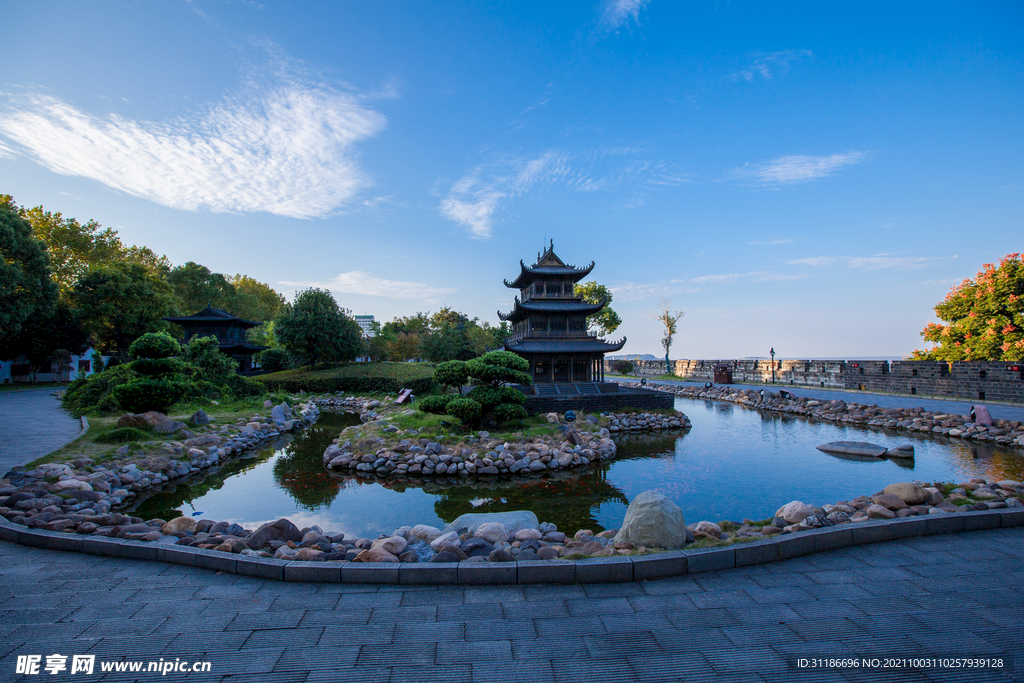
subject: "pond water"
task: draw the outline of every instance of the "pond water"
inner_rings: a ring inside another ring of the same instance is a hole
[[[575,473],[562,472],[542,479],[446,485],[389,483],[331,474],[322,467],[322,453],[346,425],[358,424],[357,416],[324,412],[314,426],[251,455],[235,459],[205,478],[177,483],[136,504],[133,514],[148,519],[185,515],[237,523],[250,528],[285,516],[301,527],[317,524],[327,531],[341,531],[350,537],[374,537],[403,525],[427,524],[442,526],[464,513],[528,509],[570,534],[583,527],[597,531],[621,525],[629,500],[646,489],[658,489],[680,505],[688,522],[767,518],[780,506],[795,499],[818,505],[873,493],[896,481],[962,481],[973,477],[1024,480],[1024,458],[1017,449],[940,437],[918,437],[759,412],[732,404],[678,398],[675,407],[688,415],[694,427],[687,433],[617,436],[618,459]],[[916,447],[916,460],[906,464],[886,460],[865,462],[845,460],[817,451],[816,445],[839,440],[872,442],[889,448],[909,442]]]

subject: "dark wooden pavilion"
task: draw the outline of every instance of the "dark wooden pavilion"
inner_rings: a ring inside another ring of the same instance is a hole
[[[507,287],[519,290],[512,311],[506,314],[498,313],[500,319],[511,323],[513,334],[505,339],[504,348],[529,360],[531,376],[535,384],[604,382],[603,354],[620,350],[627,339],[609,343],[588,333],[587,316],[599,312],[607,302],[588,303],[575,294],[575,285],[592,271],[595,264],[580,268],[566,264],[553,252],[553,241],[533,266],[528,267],[520,260],[521,272],[513,282],[503,281]]]
[[[167,317],[163,319],[180,325],[184,331],[184,344],[194,337],[215,336],[219,343],[219,350],[237,361],[239,365],[238,370],[239,374],[250,374],[253,368],[252,355],[269,347],[252,344],[247,339],[247,330],[260,325],[261,323],[238,318],[223,310],[213,308],[209,305],[202,310],[189,316]]]

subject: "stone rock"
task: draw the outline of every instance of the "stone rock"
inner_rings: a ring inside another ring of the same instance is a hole
[[[433,526],[425,525],[416,525],[407,533],[407,538],[410,542],[421,541],[429,544],[442,535],[442,531]]]
[[[656,546],[668,549],[681,547],[686,544],[687,531],[682,511],[676,504],[658,491],[648,490],[637,495],[629,505],[622,526],[614,538],[615,543],[630,543],[635,547],[642,546]]]
[[[430,546],[435,552],[439,552],[442,547],[446,545],[457,547],[461,546],[458,534],[454,531],[450,531],[437,537],[432,541],[430,542]]]
[[[897,516],[894,512],[879,504],[872,504],[866,509],[867,517],[874,519],[892,519]]]
[[[775,514],[775,518],[780,518],[790,524],[795,524],[801,522],[807,517],[813,514],[813,508],[810,506],[800,501],[792,501],[779,509]]]
[[[928,501],[929,495],[922,487],[912,482],[903,482],[891,484],[883,489],[883,493],[898,496],[905,503],[909,505],[917,505]]]
[[[324,554],[321,551],[310,548],[301,548],[295,552],[293,558],[298,561],[311,561]]]
[[[273,402],[268,399],[263,402],[263,406],[266,408],[270,408],[274,406]]]
[[[261,549],[272,541],[292,542],[297,543],[301,542],[302,538],[301,532],[290,520],[284,518],[263,525],[250,536],[247,542],[248,547],[255,550]]]
[[[468,559],[468,555],[457,546],[449,545],[445,544],[439,548],[438,553],[449,553],[454,555],[461,561]]]
[[[272,408],[271,413],[271,418],[274,422],[283,423],[286,419],[284,409],[281,405],[277,405]]]
[[[877,505],[883,506],[888,509],[893,511],[903,509],[908,507],[905,501],[897,495],[888,493],[872,496],[872,502]]]
[[[524,528],[539,529],[539,521],[535,514],[529,511],[510,511],[497,513],[467,513],[460,516],[444,528],[444,532],[467,529],[469,533],[474,534],[480,525],[489,522],[495,522],[503,524],[508,530],[513,531]]]
[[[158,433],[165,434],[170,434],[185,428],[187,426],[182,422],[168,419],[153,426],[153,430]]]
[[[604,550],[604,546],[598,541],[589,541],[576,551],[577,552],[587,555],[592,555],[601,551]]]
[[[706,521],[701,521],[696,526],[693,531],[696,538],[710,537],[716,539],[720,538],[722,531],[721,527],[719,525]]]
[[[487,560],[491,562],[508,562],[513,561],[513,556],[506,548],[496,548],[487,555]]]
[[[383,562],[398,563],[400,558],[379,547],[361,551],[355,558],[354,561],[359,562]]]
[[[537,554],[540,560],[548,560],[557,559],[559,556],[558,550],[550,546],[546,546],[541,548],[537,550]]]
[[[92,488],[87,482],[76,479],[64,479],[56,482],[51,485],[51,492],[56,493],[62,493],[74,490],[92,490]]]
[[[523,541],[532,539],[539,540],[544,537],[538,529],[519,529],[514,534],[514,539],[516,540]]]
[[[140,415],[136,415],[128,413],[119,418],[116,424],[116,428],[128,428],[147,429],[151,426],[149,422]]]
[[[474,536],[493,544],[502,541],[507,541],[509,537],[509,530],[505,525],[499,522],[485,522],[477,527]]]
[[[196,425],[205,425],[210,423],[210,418],[204,410],[199,409],[189,417],[189,422]]]
[[[164,414],[157,411],[149,411],[147,412],[136,415],[136,417],[140,417],[152,426],[168,420],[168,417]]]
[[[179,517],[169,521],[163,525],[161,530],[165,534],[172,534],[182,532],[195,532],[198,524],[196,519],[191,517]]]
[[[443,551],[433,556],[429,561],[430,563],[445,562],[451,563],[460,561],[458,556],[451,552]]]
[[[382,548],[393,555],[398,556],[405,550],[407,543],[405,539],[401,537],[391,537],[387,538],[374,540],[371,546],[371,550],[377,548]]]

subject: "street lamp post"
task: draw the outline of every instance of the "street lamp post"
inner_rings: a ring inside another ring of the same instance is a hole
[[[775,352],[773,346],[770,351],[771,360],[772,374],[772,383],[775,384],[775,369],[774,358]]]

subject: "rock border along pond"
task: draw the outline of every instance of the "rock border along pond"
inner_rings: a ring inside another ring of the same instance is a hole
[[[251,576],[290,581],[457,584],[558,583],[643,580],[783,560],[814,552],[905,537],[1024,525],[1024,483],[971,480],[948,492],[948,501],[938,488],[911,481],[895,484],[876,494],[817,508],[796,500],[780,508],[771,521],[721,524],[703,521],[684,526],[679,507],[654,490],[639,494],[630,505],[622,529],[602,532],[579,530],[571,537],[526,511],[462,516],[444,529],[422,525],[401,528],[375,539],[353,539],[312,526],[301,530],[285,518],[251,531],[234,524],[185,517],[148,521],[110,511],[141,491],[212,466],[232,454],[255,447],[287,430],[309,425],[319,414],[317,403],[358,411],[365,422],[383,422],[371,399],[329,397],[299,405],[296,419],[287,405],[273,406],[272,419],[261,418],[226,429],[230,436],[201,450],[197,442],[168,442],[164,449],[172,456],[187,451],[188,465],[175,460],[143,461],[154,469],[140,469],[136,461],[121,467],[121,473],[81,460],[12,474],[18,485],[0,489],[0,539],[51,549],[174,563]],[[671,419],[653,415],[643,426],[635,415],[614,415],[614,419],[630,430],[671,428]],[[180,423],[163,427],[176,432],[184,426]],[[637,424],[622,424],[632,416]]]

